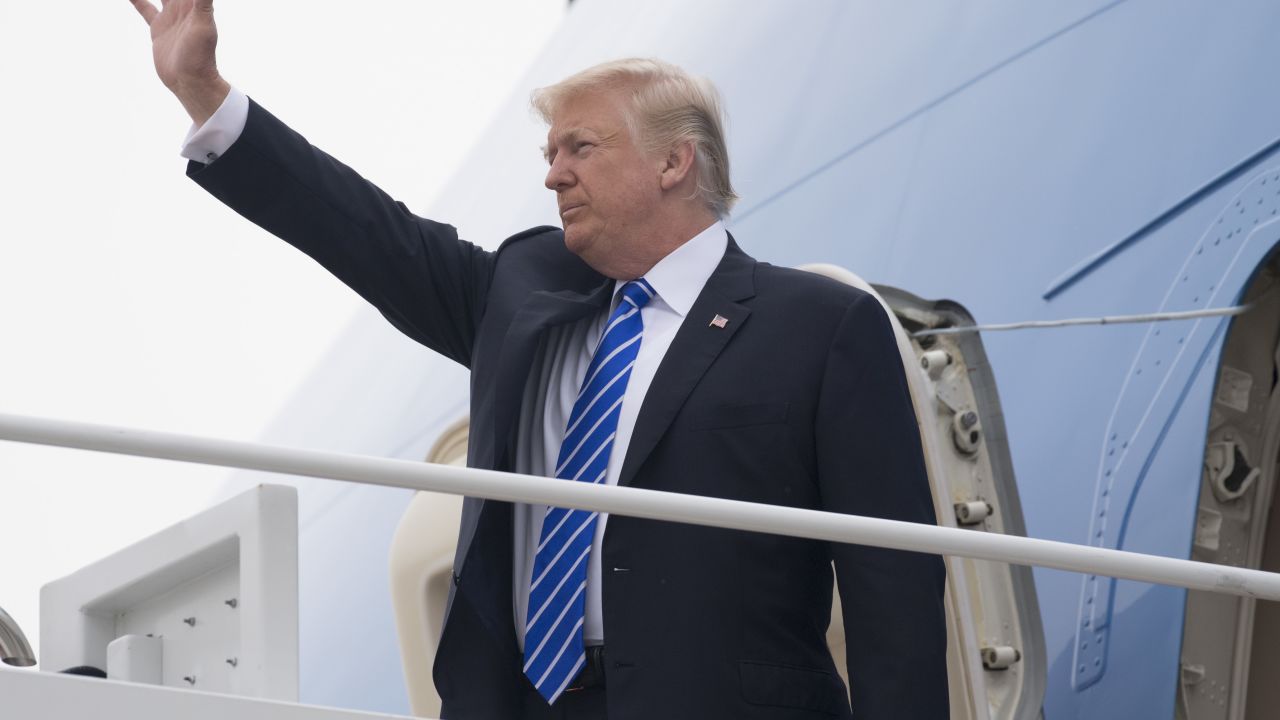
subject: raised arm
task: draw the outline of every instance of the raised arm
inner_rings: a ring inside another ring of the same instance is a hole
[[[469,367],[476,334],[493,274],[496,255],[459,239],[453,227],[418,217],[350,168],[315,147],[256,104],[237,94],[244,114],[243,130],[230,140],[226,149],[188,166],[188,175],[212,195],[251,221],[309,255],[372,304],[397,328],[417,341]],[[156,72],[166,87],[175,94],[201,131],[232,90],[218,72],[215,57],[217,36],[211,0],[162,0],[162,10],[145,0],[129,0],[150,26]]]
[[[178,98],[195,124],[201,125],[216,111],[229,92],[230,86],[219,74],[216,64],[217,31],[213,15],[213,0],[161,0],[162,8],[158,9],[148,0],[129,0],[150,27],[156,73],[162,82]]]

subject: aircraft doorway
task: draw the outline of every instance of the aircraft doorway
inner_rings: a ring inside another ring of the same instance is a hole
[[[1241,300],[1258,306],[1233,320],[1224,344],[1210,412],[1191,560],[1280,572],[1280,504],[1274,501],[1280,446],[1280,295],[1278,260],[1273,260],[1257,274]],[[1175,718],[1179,720],[1260,720],[1273,717],[1280,702],[1280,686],[1274,682],[1280,667],[1280,605],[1222,594],[1188,591],[1184,622]]]

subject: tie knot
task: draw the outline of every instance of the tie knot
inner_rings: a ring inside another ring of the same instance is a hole
[[[629,302],[638,309],[643,308],[654,296],[656,292],[648,282],[642,278],[627,282],[622,288],[621,293],[624,301]]]

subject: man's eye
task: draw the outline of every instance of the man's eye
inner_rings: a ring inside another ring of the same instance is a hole
[[[584,142],[579,142],[575,144],[575,151],[580,153],[592,147],[594,147],[594,143]]]

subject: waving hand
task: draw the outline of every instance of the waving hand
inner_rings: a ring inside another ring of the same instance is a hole
[[[165,86],[176,95],[195,123],[202,124],[215,112],[229,91],[229,84],[219,75],[216,64],[217,31],[213,15],[213,0],[161,0],[161,8],[157,9],[149,0],[129,0],[150,27],[154,62],[157,74]]]

